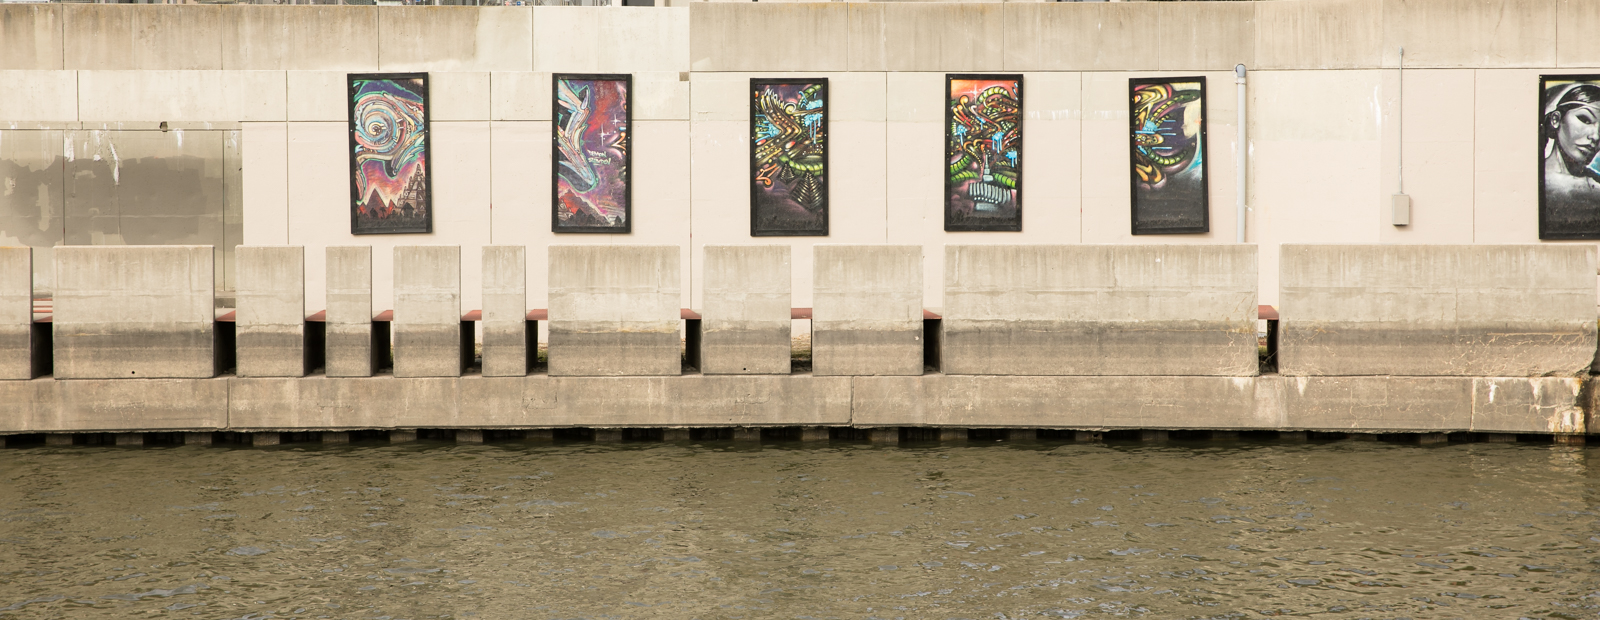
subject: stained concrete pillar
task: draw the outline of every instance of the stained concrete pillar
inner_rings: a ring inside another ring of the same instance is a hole
[[[1257,251],[1255,245],[1022,245],[947,245],[945,249],[940,361],[944,374],[1007,375],[1189,375],[1252,376],[1258,374],[1257,325]]]
[[[752,442],[759,443],[761,440],[761,429],[753,427],[736,427],[732,429],[732,439],[736,442]]]
[[[209,432],[200,432],[196,433],[183,433],[183,445],[199,445],[208,446],[213,444],[214,440],[214,434]]]
[[[701,372],[705,374],[791,374],[791,251],[788,245],[730,246],[707,245],[705,249],[702,319]]]
[[[50,446],[70,446],[74,444],[74,435],[69,433],[51,433],[45,435],[45,445]]]
[[[281,434],[277,432],[257,432],[250,435],[251,445],[259,447],[264,446],[272,446],[281,444]]]
[[[969,436],[969,430],[965,428],[938,428],[938,437],[940,442],[964,442],[968,440]]]
[[[116,446],[140,446],[144,445],[144,433],[119,433],[115,435],[114,441]]]
[[[680,258],[678,246],[559,246],[549,246],[549,376],[680,375],[682,367]]]
[[[477,429],[457,429],[454,434],[454,441],[457,443],[484,443],[484,431]]]
[[[873,428],[869,430],[869,440],[873,443],[896,444],[900,441],[899,427],[885,427],[883,428]]]
[[[326,249],[326,283],[327,289],[325,374],[330,377],[368,377],[374,374],[372,283],[372,259],[370,246],[331,246]]]
[[[536,353],[527,322],[526,275],[526,251],[524,246],[484,246],[483,253],[482,375],[487,376],[526,376],[529,356]]]
[[[803,427],[801,430],[801,441],[806,442],[824,442],[829,441],[831,433],[829,427]]]
[[[320,442],[323,444],[347,444],[351,442],[349,432],[322,432],[320,435]]]
[[[162,378],[208,378],[216,375],[213,246],[62,246],[54,249],[55,277],[53,328],[54,376],[59,379]]]
[[[30,379],[34,376],[33,358],[32,249],[28,247],[0,247],[0,379]]]
[[[460,377],[462,368],[462,316],[460,298],[460,246],[396,246],[394,250],[394,288],[395,300],[393,328],[394,348],[394,373],[396,377]]]
[[[691,441],[692,437],[690,429],[686,428],[665,428],[663,431],[663,441],[670,442],[684,442]]]
[[[813,375],[921,375],[924,367],[923,332],[923,274],[921,245],[843,245],[823,244],[814,246],[813,303]]]
[[[306,369],[304,248],[300,246],[238,246],[234,252],[237,276],[236,325],[237,374],[241,377],[302,377]]]
[[[390,443],[400,443],[413,442],[418,439],[418,432],[414,429],[404,429],[400,430],[393,430],[389,431],[388,438]]]

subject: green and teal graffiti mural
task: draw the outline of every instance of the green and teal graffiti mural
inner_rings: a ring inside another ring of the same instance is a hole
[[[946,155],[944,217],[945,231],[1020,231],[1022,226],[1021,196],[1022,180],[1022,75],[949,74],[946,80]]]
[[[812,79],[752,79],[750,107],[751,191],[751,236],[825,236],[829,233],[828,190],[828,133],[827,110],[828,82],[825,78]]]
[[[1208,187],[1205,148],[1205,77],[1132,79],[1129,86],[1130,98],[1129,110],[1132,190],[1132,235],[1209,232]]]

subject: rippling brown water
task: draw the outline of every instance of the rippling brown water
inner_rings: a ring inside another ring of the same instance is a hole
[[[124,618],[136,615],[214,618],[785,618],[1256,617],[1274,615],[1392,618],[1600,618],[1600,474],[1592,463],[1600,451],[1526,444],[1461,444],[1437,447],[1356,442],[1318,444],[1012,445],[927,446],[670,444],[494,444],[473,446],[425,443],[261,448],[43,448],[0,450],[0,618]]]

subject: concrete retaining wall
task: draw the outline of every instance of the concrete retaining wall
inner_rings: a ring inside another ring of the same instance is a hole
[[[121,246],[67,246],[55,249],[56,286],[53,323],[54,375],[62,379],[192,378],[215,376],[213,255],[211,246],[167,246],[145,247]]]
[[[1348,246],[1285,246],[1283,252],[1281,326],[1279,371],[1287,375],[1579,376],[1586,373],[1596,357],[1596,248],[1591,245],[1499,246]]]
[[[945,248],[942,360],[946,374],[1025,375],[1195,375],[1250,376],[1257,373],[1256,247],[1245,245],[1075,245],[952,245]]]

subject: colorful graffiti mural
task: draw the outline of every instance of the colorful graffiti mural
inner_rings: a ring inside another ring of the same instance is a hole
[[[1540,78],[1539,238],[1544,239],[1600,239],[1600,158],[1596,155],[1600,147],[1600,75],[1549,75]]]
[[[432,220],[429,145],[428,89],[427,74],[350,74],[348,78],[348,104],[351,159],[351,234],[412,233],[431,233]]]
[[[1209,231],[1208,186],[1205,150],[1205,77],[1130,79],[1130,136],[1132,191],[1132,234],[1152,234],[1203,233]]]
[[[553,79],[553,173],[552,232],[571,232],[631,233],[631,77],[627,75],[598,75],[554,74]]]
[[[1020,231],[1022,224],[1021,198],[1022,176],[1022,75],[981,75],[947,74],[946,155],[944,217],[946,231]]]
[[[827,79],[804,79],[796,80],[752,79],[750,112],[751,186],[751,236],[826,236],[829,230],[827,167],[827,103],[828,83]]]

